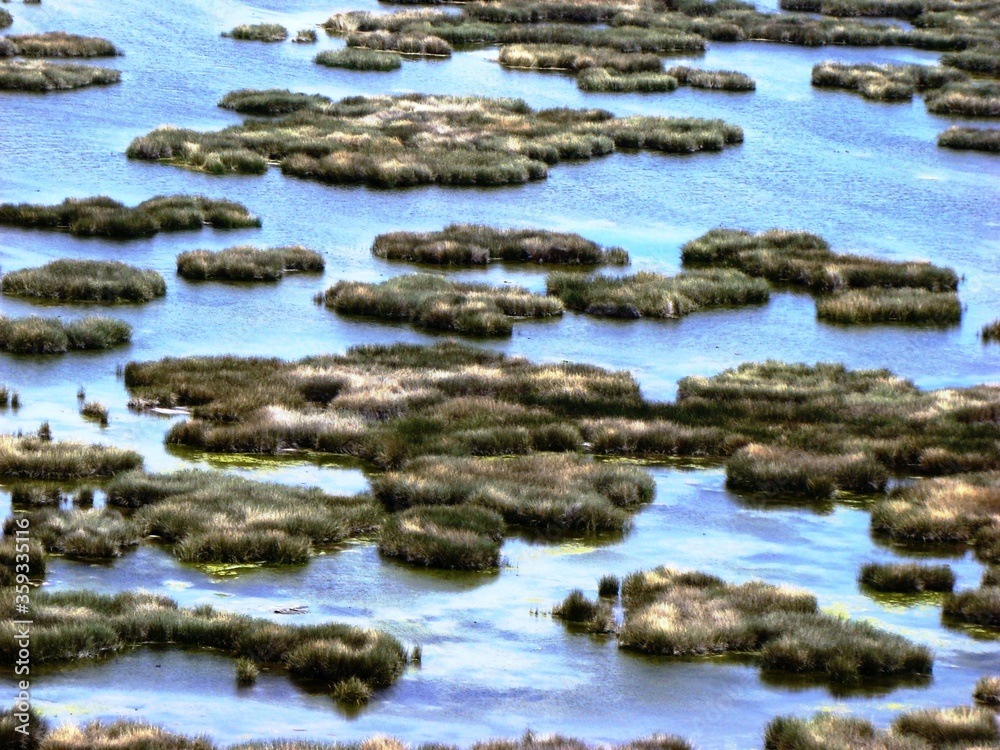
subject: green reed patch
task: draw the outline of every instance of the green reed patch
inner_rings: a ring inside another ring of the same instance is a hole
[[[385,555],[401,559],[412,564],[442,569],[479,570],[495,569],[499,564],[499,553],[505,530],[504,519],[496,512],[472,505],[452,506],[419,506],[391,515],[383,524],[379,538],[379,551]]]
[[[862,453],[829,455],[751,444],[737,451],[726,461],[726,483],[730,488],[773,494],[799,494],[815,498],[828,498],[840,491],[872,493],[884,490],[888,481],[888,474],[884,466],[869,455]]]
[[[258,228],[262,223],[242,205],[231,201],[197,196],[175,195],[154,197],[133,207],[128,207],[117,201],[101,196],[83,199],[67,199],[58,205],[0,204],[0,225],[67,231],[78,236],[104,236],[124,239],[151,236],[161,231],[176,231],[200,229],[207,224],[219,229]]]
[[[628,276],[610,276],[604,275],[584,276],[568,273],[554,273],[547,276],[546,285],[548,294],[557,297],[570,309],[596,316],[634,319],[642,317],[663,318],[678,318],[701,309],[726,306],[739,306],[767,302],[771,290],[766,282],[732,269],[709,270],[684,272],[673,277],[651,272],[641,272]]]
[[[962,308],[955,292],[933,292],[922,289],[904,289],[872,289],[848,290],[817,299],[816,303],[817,317],[822,320],[844,324],[868,324],[885,323],[927,325],[955,325],[961,320]]]
[[[381,51],[370,49],[348,47],[337,50],[325,50],[316,55],[314,63],[328,67],[341,68],[350,70],[387,72],[400,69],[401,65],[400,55],[394,52]]]
[[[108,85],[120,82],[121,74],[117,70],[86,65],[66,64],[57,64],[44,61],[0,61],[0,90],[43,92],[68,90],[97,85]]]
[[[280,42],[286,40],[288,36],[288,30],[279,24],[269,23],[248,25],[239,25],[227,32],[223,32],[222,36],[239,40],[264,42],[269,43]]]
[[[578,265],[627,265],[630,261],[627,251],[621,248],[605,248],[577,234],[531,229],[501,229],[484,225],[466,224],[452,224],[439,231],[417,232],[400,231],[377,235],[372,247],[372,255],[386,259],[439,265],[481,265],[496,261]]]
[[[36,268],[23,269],[5,274],[0,279],[0,290],[5,295],[70,302],[135,303],[147,302],[166,294],[166,285],[159,273],[134,267],[119,261],[98,261],[61,259]],[[89,332],[110,334],[111,328],[105,323],[79,328],[80,341],[85,341]]]
[[[961,127],[952,127],[940,133],[936,143],[940,147],[962,150],[973,150],[987,152],[1000,152],[1000,129]]]
[[[421,327],[478,336],[510,336],[515,318],[548,318],[561,315],[564,310],[558,300],[531,293],[522,287],[512,286],[495,287],[487,284],[458,282],[426,274],[416,274],[392,278],[379,284],[348,281],[340,281],[326,291],[323,297],[325,306],[342,314],[365,315],[390,320],[403,320]]]
[[[48,440],[35,436],[0,435],[0,478],[47,480],[72,479],[90,477],[107,477],[139,467],[143,458],[134,451],[99,445],[89,445],[73,442]]]
[[[0,57],[19,56],[33,58],[43,57],[86,58],[116,56],[122,54],[110,41],[97,37],[87,37],[61,32],[46,32],[37,34],[21,35],[8,35],[0,38]]]
[[[259,248],[252,246],[236,246],[220,251],[198,250],[181,253],[176,260],[178,275],[189,280],[273,281],[281,279],[288,272],[304,272],[321,273],[325,267],[325,261],[319,253],[298,245],[271,248]]]
[[[10,318],[0,315],[0,350],[18,354],[49,354],[64,353],[71,350],[104,350],[127,343],[131,340],[132,327],[120,319],[93,316],[69,322],[65,322],[58,318],[46,318],[35,316],[23,318]]]
[[[866,563],[861,568],[858,579],[862,585],[874,591],[898,593],[918,593],[926,591],[937,592],[951,592],[955,583],[955,575],[949,565],[927,565],[916,563]]]
[[[226,155],[250,151],[269,161],[277,161],[286,175],[332,183],[357,183],[389,188],[429,184],[454,185],[511,185],[545,178],[549,166],[568,159],[587,159],[608,154],[621,147],[673,153],[722,150],[725,146],[742,142],[742,130],[723,121],[642,116],[618,118],[603,110],[533,110],[520,100],[414,94],[349,98],[336,102],[314,98],[306,102],[285,92],[240,92],[221,104],[245,111],[249,108],[293,107],[299,110],[277,120],[251,120],[215,133],[162,127],[131,142],[127,156],[199,169],[214,165]],[[239,173],[242,163],[234,159],[226,170]]]

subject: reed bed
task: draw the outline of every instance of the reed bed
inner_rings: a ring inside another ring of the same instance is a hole
[[[199,250],[184,252],[176,257],[177,274],[189,280],[272,281],[280,280],[289,272],[321,273],[325,267],[325,261],[319,253],[298,245],[271,248],[259,248],[252,246],[236,246],[220,251]]]
[[[159,273],[134,267],[118,261],[100,261],[63,259],[51,262],[41,267],[24,269],[4,274],[0,279],[0,291],[6,295],[66,302],[143,303],[165,295],[167,286]],[[94,342],[101,333],[107,336],[115,329],[104,318],[87,326],[77,324],[77,335],[85,342],[89,335],[95,335]],[[118,327],[119,335],[124,331]]]
[[[361,282],[340,281],[326,291],[323,297],[325,306],[342,314],[364,315],[390,320],[403,320],[420,327],[477,336],[510,336],[516,318],[548,318],[561,315],[564,310],[560,301],[532,293],[522,287],[512,286],[496,287],[486,284],[456,282],[426,273],[396,277],[378,284]]]
[[[955,575],[949,565],[926,565],[915,563],[867,563],[861,567],[858,579],[862,585],[874,591],[898,593],[943,592],[951,592],[955,583]]]
[[[139,526],[113,509],[77,509],[66,511],[50,508],[36,508],[23,515],[31,522],[32,533],[48,553],[55,553],[82,560],[107,560],[119,557],[126,551],[138,545],[142,538]],[[8,519],[4,526],[5,533],[11,533],[13,519]]]
[[[938,91],[947,86],[953,86],[956,82],[969,80],[967,75],[954,69],[916,65],[899,65],[843,64],[829,61],[813,66],[811,81],[814,86],[846,89],[855,91],[868,99],[884,101],[909,101],[917,91]]]
[[[966,83],[952,83],[925,94],[925,101],[928,111],[936,114],[978,117],[1000,117],[1000,84],[994,83],[970,82]]]
[[[624,53],[605,48],[574,45],[544,44],[523,45],[504,45],[499,52],[498,62],[507,67],[525,69],[551,69],[578,72],[593,68],[600,68],[618,73],[661,73],[664,65],[658,55],[649,53]]]
[[[651,272],[641,272],[628,276],[595,275],[586,277],[568,273],[552,273],[546,280],[547,293],[558,298],[570,309],[596,316],[635,319],[643,317],[662,318],[678,318],[701,309],[726,306],[738,306],[765,303],[769,298],[770,289],[766,282],[730,268],[686,272],[670,277]]]
[[[945,600],[943,608],[943,616],[957,622],[978,625],[996,628],[1000,628],[1000,586],[987,586],[974,589],[964,590],[948,596]]]
[[[566,598],[552,609],[552,616],[569,623],[585,626],[589,632],[602,634],[613,632],[614,627],[613,614],[608,601],[590,601],[581,589],[573,589]]]
[[[335,103],[316,96],[306,101],[284,92],[240,92],[223,99],[222,105],[243,110],[292,107],[298,110],[279,119],[266,121],[253,120],[213,133],[162,127],[131,142],[127,156],[199,169],[233,154],[256,153],[262,160],[278,162],[286,175],[332,183],[360,183],[375,187],[394,188],[429,184],[450,185],[512,185],[546,178],[548,167],[566,159],[587,159],[608,154],[621,147],[673,153],[713,152],[743,141],[742,129],[717,120],[652,117],[615,117],[603,110],[532,110],[522,100],[413,94],[348,98]],[[234,158],[228,171],[240,172],[242,161]],[[256,162],[248,173],[258,173],[260,162]]]
[[[417,232],[392,232],[376,236],[371,252],[374,256],[386,259],[438,265],[484,265],[494,261],[578,265],[626,265],[631,261],[627,252],[621,248],[605,248],[576,234],[530,229],[500,229],[484,225],[464,224],[452,224],[439,231]]]
[[[257,41],[269,43],[282,42],[288,38],[288,29],[278,24],[268,23],[248,25],[239,25],[227,32],[223,32],[221,36],[246,41]]]
[[[226,94],[218,103],[219,107],[243,114],[262,116],[276,116],[320,107],[329,103],[329,99],[320,95],[312,95],[292,92],[286,89],[270,89],[266,90],[240,89]]]
[[[577,75],[576,80],[578,88],[588,92],[611,93],[653,93],[674,91],[678,86],[677,79],[666,73],[659,72],[639,73],[619,73],[602,67],[585,69]]]
[[[77,58],[111,57],[122,54],[111,42],[102,38],[80,36],[63,32],[46,32],[37,34],[23,35],[8,35],[0,38],[0,57],[17,56],[33,58],[44,57]]]
[[[316,55],[314,63],[329,67],[340,68],[359,71],[369,71],[388,72],[402,68],[400,55],[394,52],[381,51],[370,49],[348,47],[337,50],[325,50]]]
[[[1000,318],[988,324],[984,325],[980,332],[980,337],[984,343],[1000,341]]]
[[[828,455],[750,444],[737,451],[726,463],[726,483],[730,488],[773,494],[798,494],[818,499],[831,497],[842,491],[872,493],[884,491],[888,481],[888,474],[884,465],[865,453]]]
[[[24,555],[27,555],[27,572],[22,571],[32,581],[37,582],[44,579],[47,565],[47,560],[45,552],[38,540],[33,538],[27,541],[20,540],[8,534],[0,540],[0,588],[16,585],[16,567],[19,555],[24,565]],[[13,518],[10,522],[13,527]]]
[[[432,568],[466,570],[494,570],[499,564],[499,553],[505,530],[504,519],[496,512],[472,505],[454,506],[426,506],[416,507],[391,515],[382,526],[379,538],[379,551],[386,556],[399,558],[409,563]]]
[[[95,477],[108,477],[140,467],[143,458],[134,451],[99,445],[89,445],[65,441],[54,441],[35,436],[0,435],[0,477],[7,479],[55,480]]]
[[[1000,46],[997,42],[995,30],[989,30],[993,38],[986,43],[980,44],[982,38],[972,38],[967,41],[968,47],[943,55],[941,59],[942,64],[974,74],[993,76],[1000,74]]]
[[[57,64],[44,61],[0,61],[0,90],[43,92],[68,90],[97,85],[108,85],[120,82],[121,75],[117,70],[86,65],[66,64]]]
[[[976,683],[974,688],[973,697],[976,702],[987,705],[994,706],[1000,705],[1000,676],[994,675],[981,677]]]
[[[694,88],[739,92],[752,91],[756,89],[756,83],[750,76],[734,71],[717,71],[705,70],[683,66],[675,66],[667,69],[666,74],[676,79],[680,85],[685,85]]]
[[[384,31],[358,32],[347,35],[346,43],[349,48],[396,53],[414,56],[445,57],[450,57],[452,53],[452,47],[447,41],[431,34],[417,33],[396,33]]]
[[[1000,151],[1000,129],[960,127],[952,127],[939,134],[936,144],[940,147],[962,150],[972,150],[995,153]]]
[[[165,645],[213,649],[236,658],[248,658],[259,664],[283,669],[297,678],[335,682],[355,677],[373,688],[387,687],[397,680],[407,663],[406,649],[393,637],[380,631],[333,623],[303,626],[291,626],[218,611],[207,605],[185,610],[168,598],[144,593],[124,593],[111,596],[86,591],[48,592],[41,590],[32,594],[32,659],[35,664],[65,663],[106,657],[140,645]],[[11,663],[18,652],[14,628],[0,629],[0,654]],[[12,598],[11,590],[0,592],[5,600]]]
[[[313,44],[318,42],[318,35],[315,29],[308,28],[306,29],[302,29],[298,31],[292,41],[296,43]]]
[[[922,325],[951,325],[960,322],[962,311],[957,295],[953,292],[933,292],[922,289],[907,288],[903,289],[872,289],[850,290],[836,293],[831,296],[816,299],[817,318],[843,324],[863,324],[888,323]]]
[[[10,13],[3,9],[0,9],[0,29],[8,28],[13,22],[13,18]]]
[[[78,236],[104,236],[124,239],[151,236],[161,231],[176,231],[200,229],[207,224],[221,230],[260,227],[260,219],[249,213],[245,206],[231,201],[197,196],[174,195],[170,196],[157,196],[131,208],[104,196],[81,199],[68,199],[57,205],[0,204],[0,225],[67,231]]]
[[[21,354],[51,354],[64,353],[71,350],[105,350],[128,343],[131,339],[132,327],[119,319],[93,316],[66,323],[57,318],[46,318],[35,316],[23,318],[10,318],[0,315],[0,351]]]
[[[5,409],[9,407],[16,409],[20,407],[20,396],[18,391],[4,384],[0,384],[0,408]]]

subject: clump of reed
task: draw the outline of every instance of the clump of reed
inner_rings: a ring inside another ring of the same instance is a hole
[[[251,152],[268,161],[278,161],[284,174],[336,184],[357,183],[378,187],[396,188],[428,184],[451,185],[512,185],[546,178],[548,167],[567,159],[587,159],[612,153],[617,147],[674,153],[714,152],[743,141],[742,129],[719,120],[638,116],[618,118],[603,110],[533,110],[520,100],[414,94],[349,98],[336,102],[320,97],[302,98],[282,91],[241,91],[223,99],[221,105],[264,114],[276,107],[294,111],[280,119],[264,122],[254,120],[214,133],[162,127],[133,141],[126,152],[130,158],[152,160],[200,170],[215,169],[230,155]],[[234,157],[228,171],[238,171],[242,162]],[[261,162],[257,162],[250,173],[257,173]]]
[[[109,417],[109,413],[107,407],[97,401],[84,402],[79,413],[86,419],[99,422],[102,426],[107,426]]]
[[[152,270],[143,270],[119,261],[103,261],[60,259],[41,267],[24,269],[4,274],[0,279],[0,291],[6,295],[71,302],[136,303],[147,302],[166,294],[166,283],[160,274]],[[113,339],[116,329],[119,337],[125,330],[108,323],[108,318],[96,318],[89,325],[77,324],[76,333],[79,341],[99,343],[103,337]],[[64,327],[68,336],[71,324]]]
[[[888,474],[883,464],[864,453],[824,455],[756,444],[750,444],[738,451],[726,461],[726,484],[731,488],[756,492],[799,494],[814,498],[828,498],[840,491],[872,493],[884,490],[888,481]]]
[[[58,205],[0,204],[0,225],[67,231],[77,236],[104,236],[124,239],[151,236],[161,231],[197,230],[208,224],[219,229],[259,227],[262,223],[241,204],[223,199],[212,199],[201,196],[174,195],[154,197],[133,207],[128,207],[119,202],[103,196],[81,199],[67,199]]]
[[[667,92],[675,90],[678,86],[678,82],[676,78],[666,73],[658,72],[636,73],[621,73],[601,67],[584,69],[576,77],[577,85],[582,91],[604,93],[622,93],[639,92],[646,93]]]
[[[866,587],[875,591],[898,593],[941,592],[951,592],[955,583],[955,575],[949,565],[924,565],[916,563],[866,563],[861,569],[858,578],[859,582]]]
[[[330,544],[373,530],[379,523],[382,514],[369,496],[332,496],[319,490],[260,482],[210,472],[185,471],[163,475],[134,472],[118,476],[106,486],[108,505],[136,510],[131,518],[141,536],[154,535],[173,546],[174,553],[182,560],[199,563],[233,563],[264,562],[278,564],[298,564],[308,561],[314,544]]]
[[[439,231],[417,232],[392,232],[376,236],[371,251],[374,256],[387,259],[429,264],[454,265],[481,265],[496,261],[578,265],[627,265],[630,261],[627,251],[621,248],[605,248],[576,234],[530,229],[500,229],[484,225],[466,224],[452,224]]]
[[[1000,74],[1000,47],[994,38],[993,44],[978,44],[979,39],[975,39],[973,44],[967,48],[945,54],[940,58],[943,65],[959,69],[970,73],[994,76]]]
[[[1000,676],[994,675],[981,677],[976,683],[974,688],[973,695],[974,700],[978,703],[994,706],[1000,705]]]
[[[570,309],[601,317],[632,318],[648,317],[659,318],[677,318],[701,309],[724,306],[737,306],[763,303],[769,299],[770,288],[767,283],[736,270],[720,269],[686,272],[670,277],[651,272],[641,272],[628,276],[609,276],[605,275],[583,276],[567,273],[554,273],[547,276],[546,285],[548,294],[558,297]]]
[[[813,595],[786,590],[756,580],[736,586],[708,574],[679,572],[665,567],[631,574],[623,582],[621,594],[626,617],[618,632],[619,647],[669,656],[700,656],[735,652],[756,654],[763,670],[816,674],[833,683],[855,682],[868,678],[929,675],[933,664],[930,652],[902,637],[882,631],[865,622],[854,622],[820,613]]]
[[[4,384],[0,384],[0,407],[5,409],[9,406],[15,409],[19,408],[20,404],[20,396],[18,391]]]
[[[354,47],[347,47],[339,50],[325,50],[316,55],[314,63],[329,67],[342,68],[351,70],[387,72],[399,69],[401,65],[401,59],[399,53]]]
[[[298,30],[292,41],[296,43],[315,44],[318,40],[318,35],[315,29],[309,28]]]
[[[189,280],[274,281],[281,279],[289,271],[320,273],[325,267],[325,261],[319,253],[298,245],[271,248],[259,248],[252,246],[238,246],[215,252],[207,250],[188,251],[176,256],[177,274]]]
[[[272,89],[266,90],[240,89],[226,94],[218,103],[219,107],[245,114],[264,116],[275,116],[323,106],[331,101],[324,96],[295,93],[288,90]]]
[[[397,33],[379,30],[372,32],[358,32],[347,35],[346,44],[350,48],[389,52],[414,56],[450,57],[452,53],[452,47],[448,42],[437,36],[418,32],[414,33]]]
[[[936,144],[940,147],[962,150],[974,150],[988,152],[1000,152],[1000,129],[961,127],[956,126],[948,129],[939,134]]]
[[[403,320],[421,327],[478,336],[510,336],[515,318],[546,318],[562,315],[562,303],[516,286],[495,287],[487,284],[456,282],[426,273],[396,277],[379,284],[360,282],[340,281],[326,291],[323,298],[325,306],[343,314],[365,315],[392,320]]]
[[[80,36],[63,32],[46,32],[37,34],[21,35],[8,35],[0,39],[0,57],[17,56],[34,58],[39,57],[60,57],[87,58],[116,56],[122,54],[110,41],[102,38]]]
[[[43,546],[46,552],[62,554],[74,558],[88,560],[105,560],[120,557],[125,551],[138,545],[143,538],[137,525],[113,509],[76,509],[62,512],[58,508],[44,507],[34,509],[26,514],[31,524],[32,533]],[[4,530],[8,535],[15,527],[11,518],[4,523]]]
[[[254,684],[260,673],[260,669],[256,663],[251,659],[243,657],[237,659],[235,664],[236,680],[239,685],[246,686]]]
[[[618,597],[620,589],[620,579],[614,575],[603,575],[599,581],[598,590],[599,597],[604,598],[610,598],[614,599]]]
[[[107,85],[119,83],[121,75],[117,70],[86,65],[66,64],[58,64],[42,61],[0,61],[0,90],[44,92],[68,90],[97,85]]]
[[[143,458],[134,451],[99,445],[89,445],[65,441],[55,441],[36,436],[0,435],[0,477],[7,479],[24,479],[41,480],[72,479],[88,477],[107,477],[139,467]]]
[[[380,533],[378,547],[382,554],[404,560],[408,563],[441,569],[482,570],[495,569],[499,564],[499,553],[505,530],[504,520],[497,512],[467,504],[455,506],[418,506],[392,515],[384,522]]]
[[[17,516],[11,516],[5,522],[5,526],[9,526],[11,530],[0,540],[0,587],[13,586],[16,582],[16,567],[19,555],[24,565],[24,555],[27,555],[27,570],[26,574],[31,581],[39,581],[44,579],[47,565],[45,551],[37,539],[22,540],[14,537],[12,533],[17,526]]]
[[[774,282],[802,285],[816,292],[849,289],[886,288],[916,288],[931,291],[954,291],[958,284],[958,276],[952,269],[939,267],[927,262],[887,261],[868,256],[834,253],[821,237],[807,232],[773,229],[757,234],[735,229],[714,229],[682,246],[682,263],[693,266],[718,266],[736,268],[751,276],[762,277]]]
[[[566,622],[585,626],[591,633],[608,633],[613,631],[614,623],[608,602],[589,600],[581,589],[573,589],[564,600],[553,608],[552,616]]]
[[[1000,586],[982,586],[975,589],[964,590],[947,596],[944,602],[942,612],[945,617],[957,622],[991,627],[996,628],[1000,627]]]
[[[928,111],[937,114],[979,117],[1000,117],[1000,84],[976,82],[961,82],[959,83],[950,83],[942,87],[926,93],[925,100]]]
[[[1000,341],[1000,318],[983,326],[980,332],[980,337],[984,343]]]
[[[360,680],[356,678],[349,678],[337,682],[331,686],[330,693],[331,697],[339,703],[350,706],[360,706],[369,702],[374,695],[374,691],[370,687]]]
[[[257,41],[271,43],[284,41],[288,36],[288,30],[279,24],[269,23],[248,25],[239,25],[227,32],[223,32],[222,36],[240,40]]]
[[[742,73],[734,71],[717,71],[705,70],[683,66],[675,66],[667,69],[666,74],[676,79],[679,84],[696,88],[740,92],[755,90],[756,86],[754,79]]]
[[[590,69],[599,68],[621,74],[662,73],[663,65],[658,55],[647,53],[625,53],[606,48],[559,44],[518,44],[504,46],[500,49],[498,60],[501,65],[512,68],[562,70],[578,72]]]
[[[813,66],[811,81],[814,86],[846,89],[855,91],[868,99],[886,101],[910,100],[915,92],[938,89],[953,82],[967,80],[967,76],[959,71],[946,68],[911,65],[844,64],[828,61]]]
[[[878,324],[887,323],[921,325],[947,325],[956,324],[961,320],[962,308],[955,292],[933,292],[922,289],[862,289],[843,291],[816,300],[817,318],[843,324]]]
[[[995,713],[988,709],[977,706],[969,707],[922,709],[901,714],[892,723],[893,732],[908,738],[916,738],[924,740],[934,746],[941,746],[947,743],[964,743],[968,746],[973,746],[977,743],[987,743],[994,744],[999,737]]]
[[[130,325],[116,318],[90,316],[66,323],[57,318],[46,318],[35,316],[23,318],[8,318],[0,315],[0,350],[18,354],[49,354],[64,353],[71,350],[104,350],[127,343],[131,340],[132,330]]]
[[[286,625],[218,611],[207,605],[185,610],[168,598],[144,593],[123,593],[112,596],[85,591],[33,592],[32,660],[39,664],[95,659],[141,645],[171,645],[179,647],[212,648],[236,658],[250,659],[259,665],[283,668],[296,677],[333,682],[356,678],[373,688],[388,687],[399,677],[408,660],[403,644],[384,632],[334,623],[303,626]],[[0,656],[11,661],[17,653],[17,638],[12,628],[0,631]],[[4,591],[0,596],[12,596]]]
[[[0,9],[0,29],[8,28],[13,22],[13,18],[10,13],[3,9]]]
[[[0,746],[6,747],[18,750],[41,750],[43,740],[49,732],[49,724],[38,712],[34,707],[15,706],[14,708],[0,710]],[[21,708],[28,708],[24,712]]]

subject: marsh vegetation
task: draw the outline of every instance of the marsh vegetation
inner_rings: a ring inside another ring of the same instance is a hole
[[[955,126],[944,131],[938,136],[937,145],[941,147],[962,150],[972,150],[988,152],[1000,152],[1000,129],[992,128],[983,128],[961,127]]]
[[[223,32],[222,36],[245,41],[257,41],[271,43],[285,41],[288,36],[288,30],[279,24],[267,23],[248,25],[239,25],[227,32]]]
[[[165,280],[156,271],[140,269],[118,261],[75,260],[63,259],[51,262],[41,267],[23,269],[4,274],[0,279],[0,290],[4,295],[66,302],[144,303],[166,294]],[[85,337],[89,331],[97,334],[104,330],[110,333],[110,326],[104,323],[87,326],[78,325],[78,334]]]
[[[20,35],[7,35],[0,38],[0,58],[14,56],[19,56],[32,58],[45,57],[80,58],[109,57],[123,54],[109,41],[102,38],[80,36],[63,32],[44,32],[44,33]]]
[[[0,90],[26,91],[41,92],[68,90],[90,86],[120,83],[121,75],[117,70],[86,65],[66,64],[57,64],[44,61],[0,61]]]
[[[956,577],[949,565],[925,565],[917,563],[867,563],[861,567],[858,579],[862,585],[874,591],[898,593],[943,592],[951,592],[954,586]]]
[[[43,430],[41,435],[0,435],[0,478],[30,480],[57,480],[93,477],[107,477],[139,467],[142,463],[142,457],[134,451],[100,445],[91,445],[66,441],[53,441]]]
[[[125,344],[131,340],[132,326],[116,318],[92,316],[69,322],[64,322],[58,318],[47,318],[36,316],[21,318],[11,318],[0,315],[0,350],[17,354],[51,354],[64,353],[71,350],[104,350]]]
[[[932,292],[922,289],[880,289],[850,290],[836,293],[816,300],[817,318],[843,324],[870,324],[889,323],[927,325],[955,325],[961,320],[962,308],[957,296],[951,292]]]
[[[387,72],[399,69],[402,63],[399,53],[360,48],[347,47],[339,50],[325,50],[316,55],[313,62],[328,67],[341,68],[350,70]]]
[[[322,255],[299,245],[272,248],[259,248],[252,246],[236,246],[219,251],[199,250],[184,252],[176,257],[177,274],[189,280],[270,281],[277,281],[289,272],[321,273],[326,266]]]

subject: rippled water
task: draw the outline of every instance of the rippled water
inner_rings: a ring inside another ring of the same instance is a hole
[[[936,149],[936,133],[962,120],[929,115],[919,97],[911,104],[876,104],[847,93],[812,90],[808,75],[816,61],[933,63],[936,55],[904,49],[809,49],[769,44],[717,45],[685,64],[740,70],[758,79],[755,94],[725,94],[683,89],[667,95],[583,95],[567,75],[504,71],[493,61],[496,49],[457,53],[449,62],[406,62],[397,73],[368,74],[322,68],[309,62],[317,50],[341,44],[322,35],[320,45],[265,45],[218,38],[219,32],[242,22],[278,21],[295,31],[346,9],[376,9],[376,3],[282,3],[69,1],[12,7],[15,33],[59,29],[111,38],[127,55],[104,63],[123,70],[121,86],[49,95],[0,94],[0,201],[52,202],[102,193],[131,204],[161,193],[197,193],[240,200],[264,219],[262,230],[165,234],[146,240],[117,242],[0,228],[0,264],[5,272],[62,257],[111,258],[158,269],[169,281],[165,300],[113,310],[136,327],[132,345],[112,352],[43,358],[0,355],[0,381],[19,388],[24,407],[0,413],[0,430],[32,429],[47,418],[56,436],[135,446],[153,471],[200,465],[348,493],[363,489],[367,479],[355,465],[315,458],[249,459],[166,451],[161,441],[170,419],[130,414],[115,366],[132,359],[221,352],[297,357],[373,342],[439,340],[405,326],[341,318],[311,303],[312,295],[340,277],[375,280],[409,270],[369,256],[373,236],[390,229],[433,229],[457,221],[566,230],[630,250],[634,269],[677,270],[680,244],[715,226],[803,228],[825,236],[837,250],[949,264],[965,277],[959,291],[966,310],[962,325],[951,328],[849,328],[818,323],[810,296],[779,291],[765,307],[697,313],[679,321],[607,322],[567,313],[560,321],[518,324],[511,340],[479,344],[547,361],[574,360],[633,371],[649,397],[669,399],[685,374],[711,374],[746,360],[842,361],[853,367],[888,367],[928,388],[998,380],[1000,347],[982,347],[977,329],[1000,314],[1000,171],[996,157]],[[252,689],[236,689],[228,659],[194,652],[141,650],[106,662],[47,672],[37,680],[39,707],[58,721],[127,714],[228,741],[261,735],[350,739],[384,731],[409,741],[436,740],[463,743],[525,730],[558,731],[590,740],[621,740],[657,731],[682,733],[706,748],[759,747],[762,727],[774,714],[848,708],[885,723],[899,707],[966,703],[976,677],[1000,669],[995,641],[941,625],[939,600],[871,599],[858,591],[854,578],[861,562],[913,555],[872,541],[864,506],[778,507],[757,505],[724,490],[721,469],[656,468],[657,501],[639,515],[629,537],[605,541],[509,539],[502,550],[510,565],[494,575],[428,573],[381,559],[371,542],[354,542],[293,570],[253,570],[226,577],[178,564],[166,550],[147,545],[108,566],[54,559],[47,578],[51,588],[147,589],[264,617],[285,603],[310,606],[303,622],[331,618],[378,625],[425,649],[423,663],[355,715],[279,676],[265,673]],[[721,117],[745,128],[746,143],[718,154],[687,156],[622,153],[589,162],[556,165],[546,181],[516,188],[380,191],[284,179],[276,169],[261,177],[216,177],[124,159],[127,142],[163,123],[213,130],[241,120],[214,105],[223,93],[240,87],[280,87],[332,96],[405,91],[523,97],[532,106],[598,106],[617,113]],[[664,564],[806,587],[830,610],[868,619],[930,645],[937,654],[934,679],[919,685],[883,686],[866,695],[833,695],[822,685],[765,680],[754,665],[730,660],[667,661],[621,653],[610,641],[572,632],[543,614],[576,585],[592,590],[599,575]],[[174,256],[182,250],[252,244],[304,243],[327,256],[325,276],[292,276],[274,285],[193,284],[174,277]],[[531,268],[501,266],[457,275],[542,289],[545,274]],[[83,316],[94,307],[37,305],[0,297],[0,314]],[[80,385],[112,410],[106,430],[80,420],[75,393]],[[981,567],[964,553],[949,558],[963,587],[976,584]]]

